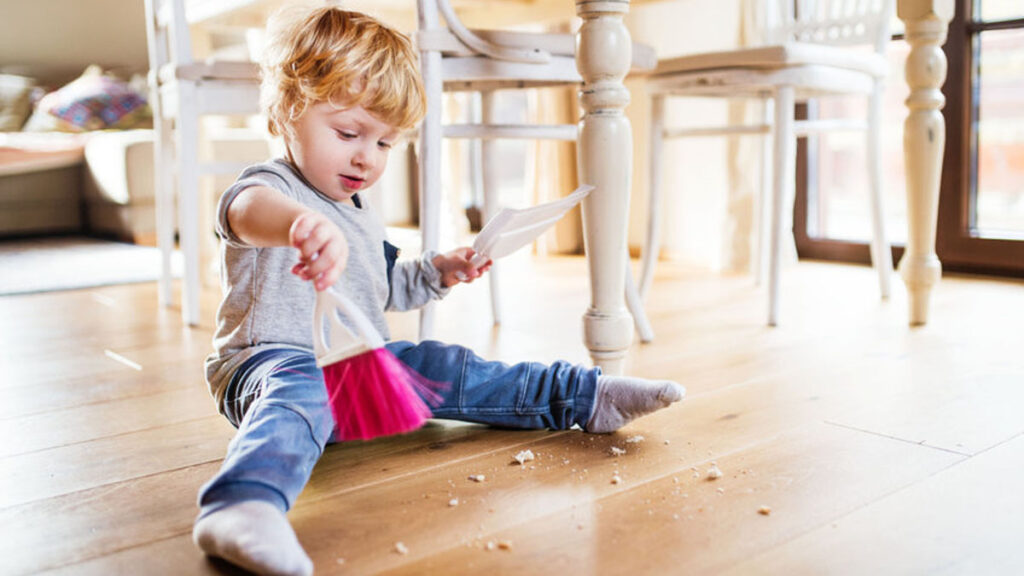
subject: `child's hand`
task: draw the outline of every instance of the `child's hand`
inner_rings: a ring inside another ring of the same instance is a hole
[[[441,283],[443,287],[450,287],[461,282],[470,283],[479,277],[491,267],[492,261],[488,261],[478,268],[472,265],[470,261],[475,253],[473,249],[468,247],[462,247],[447,253],[438,255],[432,260],[432,264],[436,267],[441,274]]]
[[[307,281],[313,281],[316,290],[321,291],[333,285],[340,277],[346,265],[349,251],[347,241],[339,228],[323,215],[313,212],[304,212],[294,219],[289,231],[289,244],[299,250],[299,262],[291,269],[292,273]]]

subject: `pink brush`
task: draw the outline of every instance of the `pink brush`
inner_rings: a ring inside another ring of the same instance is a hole
[[[432,415],[425,401],[436,404],[442,399],[435,391],[442,385],[428,380],[409,368],[384,347],[384,341],[368,319],[353,302],[332,288],[317,293],[313,325],[313,338],[318,367],[322,368],[330,405],[336,424],[336,436],[338,440],[366,439],[408,432],[419,428]],[[358,335],[341,322],[341,314],[354,325]]]

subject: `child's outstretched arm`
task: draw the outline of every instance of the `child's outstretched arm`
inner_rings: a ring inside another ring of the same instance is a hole
[[[234,234],[247,243],[259,247],[291,246],[299,250],[299,262],[290,270],[304,280],[313,281],[316,290],[323,290],[335,283],[343,272],[348,256],[348,244],[341,230],[325,216],[314,211],[270,188],[259,186],[254,186],[241,191],[228,207],[227,216],[228,223]]]
[[[405,311],[420,308],[432,300],[444,298],[455,284],[462,282],[471,282],[489,269],[491,265],[490,261],[479,267],[475,267],[470,261],[474,254],[472,248],[460,248],[444,254],[428,251],[416,259],[397,262],[390,275],[390,288],[386,310]]]

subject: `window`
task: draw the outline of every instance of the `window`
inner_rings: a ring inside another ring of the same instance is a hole
[[[937,252],[945,270],[1024,276],[1024,105],[1019,95],[1024,93],[1024,4],[1018,0],[959,0],[944,48],[949,68],[943,91],[947,99],[943,110],[947,131],[937,231]],[[870,221],[862,134],[836,134],[801,140],[798,150],[797,207],[794,220],[798,249],[802,257],[867,262]],[[900,257],[906,233],[906,215],[901,128],[908,112],[903,102],[908,94],[903,67],[909,48],[901,33],[896,33],[888,51],[891,66],[883,115],[883,182],[889,237],[895,247],[894,258]],[[803,112],[813,117],[828,117],[840,109],[866,105],[855,99],[809,103]]]

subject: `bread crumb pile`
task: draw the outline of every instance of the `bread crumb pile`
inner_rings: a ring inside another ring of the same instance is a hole
[[[535,459],[535,455],[531,450],[527,449],[519,452],[514,456],[514,461],[521,465],[528,461],[532,461]]]
[[[716,480],[722,477],[723,473],[717,466],[715,463],[712,463],[710,468],[706,471],[706,478],[709,480]]]

